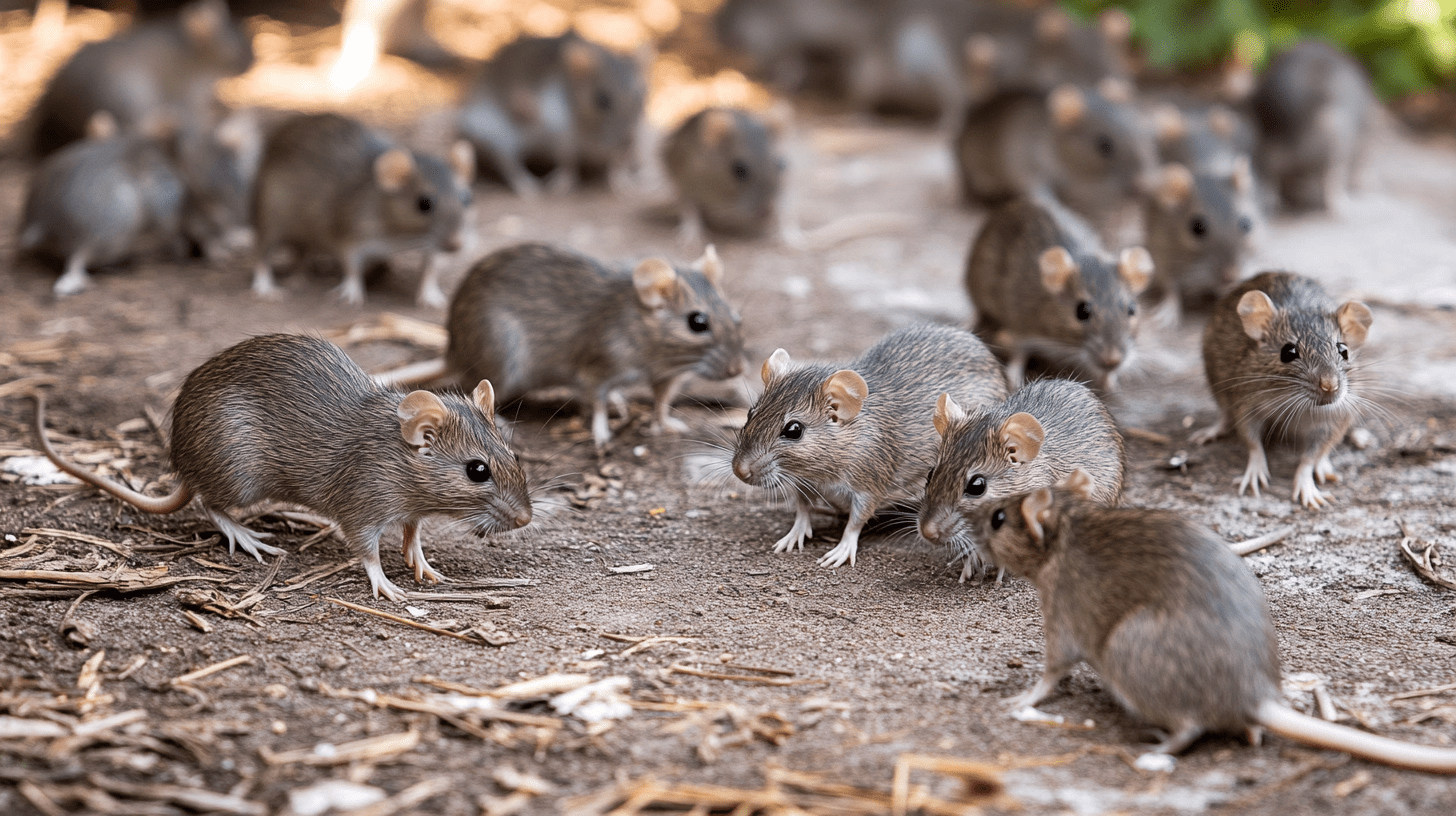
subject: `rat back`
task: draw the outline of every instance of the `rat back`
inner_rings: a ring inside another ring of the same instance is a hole
[[[704,222],[711,230],[730,233],[751,234],[761,232],[773,216],[783,174],[783,161],[776,153],[772,131],[764,122],[749,112],[737,109],[714,107],[698,112],[683,122],[666,140],[663,150],[664,163],[681,196],[698,209]]]

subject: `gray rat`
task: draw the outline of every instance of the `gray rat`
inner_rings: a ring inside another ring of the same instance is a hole
[[[883,20],[885,3],[880,0],[727,0],[714,11],[713,26],[716,40],[725,47],[747,59],[750,71],[764,77],[783,92],[799,92],[811,86],[826,86],[835,90],[844,90],[851,67],[867,44],[873,39],[876,25]]]
[[[65,270],[53,287],[57,295],[77,294],[89,285],[88,267],[117,261],[155,248],[175,249],[180,241],[185,187],[169,152],[161,143],[143,136],[116,134],[114,119],[102,112],[92,118],[93,137],[71,143],[43,160],[32,177],[21,216],[18,243],[21,250],[50,254],[65,259]]]
[[[662,154],[668,174],[677,188],[680,201],[680,236],[685,243],[699,243],[704,226],[717,233],[754,234],[761,232],[775,216],[785,162],[774,144],[779,134],[776,123],[763,120],[742,108],[710,107],[691,115],[665,139]]]
[[[179,136],[178,163],[187,191],[183,222],[184,233],[209,259],[220,260],[251,249],[253,238],[251,223],[252,191],[262,157],[264,134],[255,110],[241,110],[231,113],[214,127],[184,130]]]
[[[475,148],[483,171],[497,174],[520,196],[533,196],[540,190],[531,165],[549,168],[552,187],[564,191],[573,188],[584,171],[607,173],[630,157],[645,103],[646,89],[642,66],[570,31],[555,37],[520,37],[496,52],[473,83],[459,113],[458,130]]]
[[[1145,245],[1153,262],[1153,279],[1143,294],[1144,301],[1175,318],[1182,307],[1205,307],[1240,278],[1242,262],[1251,247],[1252,234],[1261,222],[1253,176],[1246,156],[1234,160],[1230,173],[1194,172],[1178,163],[1164,165],[1158,185],[1146,199],[1143,206]]]
[[[325,253],[337,258],[345,273],[339,296],[348,303],[363,303],[365,263],[403,250],[424,249],[425,257],[418,296],[420,304],[441,307],[448,301],[438,285],[438,252],[458,250],[466,211],[472,201],[473,155],[468,145],[459,141],[452,147],[449,166],[435,158],[392,145],[387,139],[355,120],[332,113],[297,115],[280,124],[268,137],[254,189],[252,209],[258,256],[252,288],[262,297],[274,293],[273,267],[275,254],[283,249]]]
[[[760,370],[766,389],[753,407],[735,445],[732,465],[735,475],[744,482],[796,497],[796,516],[790,531],[775,543],[774,552],[794,551],[813,535],[809,520],[815,499],[824,501],[850,515],[839,544],[818,560],[821,565],[834,567],[855,562],[860,531],[876,512],[892,503],[918,500],[936,453],[936,437],[929,422],[939,396],[948,392],[967,407],[978,408],[1006,397],[1006,380],[992,353],[973,335],[951,327],[919,325],[892,332],[844,367],[821,363],[794,366],[783,349],[775,350]]]
[[[1261,727],[1286,738],[1401,767],[1444,773],[1456,772],[1456,750],[1413,745],[1311,718],[1286,707],[1280,696],[1281,669],[1276,636],[1259,582],[1223,538],[1178,512],[1137,508],[1108,508],[1087,499],[1090,479],[1078,471],[1061,484],[985,503],[974,516],[974,531],[994,562],[1034,583],[1039,598],[1046,641],[1045,672],[1033,688],[1011,701],[1014,709],[1024,711],[1046,697],[1080,660],[1086,660],[1123,706],[1168,732],[1166,739],[1136,761],[1139,769],[1171,770],[1173,757],[1207,732],[1248,732],[1256,741]]]
[[[682,427],[669,416],[672,398],[690,373],[717,381],[739,375],[744,368],[740,318],[727,301],[722,288],[723,265],[711,245],[692,268],[678,268],[659,258],[648,258],[631,269],[608,267],[589,257],[549,245],[528,243],[500,249],[471,266],[450,303],[445,368],[467,381],[485,378],[496,383],[504,402],[540,388],[575,385],[590,402],[592,436],[599,451],[611,440],[606,404],[618,388],[645,379],[654,392],[653,431]]]
[[[933,416],[933,425],[941,438],[938,456],[929,476],[919,515],[919,534],[933,543],[954,547],[965,560],[962,582],[981,564],[970,529],[975,510],[990,501],[1057,483],[1079,468],[1092,479],[1091,499],[1114,507],[1121,497],[1126,461],[1124,442],[1103,402],[1081,383],[1063,379],[1047,379],[1030,382],[999,403],[972,410],[964,408],[949,394],[941,394]]]
[[[379,557],[380,538],[395,525],[402,526],[404,558],[421,580],[441,580],[425,559],[418,529],[422,519],[439,514],[467,522],[478,533],[511,530],[528,524],[533,514],[523,469],[494,424],[494,392],[489,381],[480,381],[469,400],[455,394],[408,393],[378,386],[338,347],[317,338],[277,334],[250,338],[209,359],[186,377],[173,408],[170,460],[181,484],[168,496],[151,498],[64,461],[52,448],[44,432],[44,401],[37,395],[36,433],[44,454],[62,470],[148,513],[171,513],[199,497],[207,515],[230,542],[257,558],[282,552],[236,521],[229,511],[269,500],[305,506],[333,520],[364,562],[374,595],[402,603],[406,594],[384,576]]]
[[[1347,195],[1354,174],[1370,140],[1370,129],[1379,104],[1362,66],[1336,46],[1317,40],[1304,40],[1274,58],[1261,75],[1249,101],[1258,129],[1258,166],[1288,208],[1297,209],[1336,209]]]
[[[1330,500],[1315,483],[1338,480],[1328,456],[1368,401],[1358,390],[1362,378],[1353,356],[1365,341],[1374,316],[1368,307],[1357,300],[1336,306],[1317,281],[1294,273],[1270,271],[1241,282],[1218,301],[1203,334],[1203,358],[1209,386],[1220,408],[1220,421],[1193,437],[1199,445],[1234,430],[1249,448],[1248,465],[1239,483],[1239,494],[1251,489],[1256,496],[1269,480],[1264,438],[1288,440],[1300,449],[1300,460],[1295,473],[1293,499],[1311,509],[1326,506]]]
[[[249,37],[230,16],[224,0],[200,0],[180,6],[175,17],[138,24],[109,39],[84,45],[51,79],[31,115],[34,150],[42,156],[85,136],[88,119],[96,112],[106,111],[113,116],[123,133],[140,133],[156,137],[185,126],[211,121],[215,104],[214,83],[219,79],[244,73],[252,66],[254,55]]]
[[[1238,160],[1247,161],[1255,152],[1257,137],[1253,122],[1246,116],[1224,104],[1179,104],[1165,102],[1153,106],[1148,113],[1154,131],[1159,160],[1164,163],[1178,163],[1195,173],[1205,173],[1217,176],[1225,176],[1234,172]]]
[[[1108,78],[1126,79],[1129,75],[1125,52],[1131,33],[1131,20],[1122,9],[1106,9],[1093,24],[1077,22],[1060,8],[1031,8],[1002,3],[977,4],[976,31],[964,39],[963,52],[972,98],[983,99],[998,91],[1016,89],[1046,92],[1065,82],[1088,87]]]
[[[1102,229],[1151,185],[1156,170],[1154,145],[1149,131],[1131,103],[1131,90],[1123,83],[1106,80],[1098,91],[1065,84],[1045,93],[1021,90],[1004,91],[971,108],[953,147],[964,197],[969,202],[992,207],[1018,196],[1055,197]]]
[[[1114,389],[1117,372],[1132,353],[1139,325],[1137,295],[1148,285],[1154,268],[1148,252],[1140,247],[1124,249],[1115,260],[1106,255],[1087,226],[1051,201],[1016,200],[992,210],[973,244],[967,263],[965,284],[976,313],[975,331],[983,340],[1009,354],[1008,377],[1015,388],[1021,384],[1027,362],[1033,353],[1072,363],[1093,375],[1101,388]]]

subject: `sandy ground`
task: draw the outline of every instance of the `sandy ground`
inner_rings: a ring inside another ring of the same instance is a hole
[[[0,739],[0,812],[100,812],[279,812],[293,790],[334,777],[381,787],[399,812],[473,814],[508,795],[498,771],[510,767],[549,782],[546,793],[518,796],[526,813],[586,807],[574,798],[646,778],[758,788],[777,767],[884,792],[898,756],[930,753],[994,766],[1006,791],[992,810],[1074,814],[1203,812],[1436,814],[1456,812],[1456,783],[1269,739],[1256,748],[1228,736],[1202,739],[1169,775],[1149,775],[1128,766],[1145,729],[1082,667],[1043,708],[1091,728],[1053,728],[1010,720],[1004,700],[1034,682],[1043,659],[1036,595],[1025,581],[961,585],[947,555],[905,534],[867,536],[855,568],[823,569],[813,562],[838,537],[839,521],[821,517],[805,554],[772,554],[793,513],[725,474],[736,387],[695,382],[679,409],[694,431],[685,439],[645,438],[634,421],[599,462],[578,419],[538,406],[520,415],[515,438],[551,512],[523,531],[482,542],[444,523],[426,527],[431,562],[455,583],[417,587],[395,548],[384,552],[385,572],[414,595],[406,608],[370,598],[364,575],[343,543],[272,515],[260,521],[290,553],[278,568],[225,552],[199,510],[149,518],[87,490],[0,484],[0,569],[116,573],[124,568],[219,580],[130,593],[45,593],[13,579],[0,584],[0,714],[68,723],[140,711],[91,737]],[[1168,437],[1131,436],[1127,503],[1177,509],[1236,540],[1292,524],[1287,542],[1249,558],[1274,610],[1291,704],[1311,711],[1315,686],[1329,692],[1340,720],[1411,741],[1450,746],[1456,738],[1456,691],[1399,696],[1456,682],[1456,594],[1422,581],[1399,554],[1400,522],[1422,542],[1453,546],[1456,430],[1456,232],[1456,140],[1382,136],[1370,184],[1341,214],[1272,221],[1253,267],[1280,265],[1320,278],[1337,297],[1358,293],[1376,316],[1363,358],[1378,378],[1371,448],[1340,447],[1332,458],[1343,477],[1331,508],[1313,513],[1289,503],[1293,456],[1273,455],[1273,490],[1258,499],[1234,494],[1245,453],[1232,440],[1193,450],[1187,435],[1215,417],[1197,353],[1201,322],[1144,335],[1134,369],[1110,405],[1122,425]],[[364,309],[333,300],[334,273],[290,275],[284,301],[261,303],[248,292],[248,264],[156,260],[107,271],[81,296],[53,299],[54,269],[27,262],[0,275],[0,379],[53,378],[51,424],[71,452],[154,483],[167,466],[144,409],[164,412],[181,377],[212,354],[250,335],[274,331],[332,333],[394,313],[438,324],[443,314],[413,306],[414,271],[406,265],[372,287]],[[811,228],[850,213],[900,212],[913,226],[804,253],[763,241],[720,241],[728,293],[742,309],[752,371],[777,346],[799,357],[850,358],[889,330],[921,320],[962,325],[970,313],[960,282],[965,252],[983,215],[957,206],[947,149],[928,129],[839,115],[801,115],[790,151],[803,222]],[[496,187],[477,188],[476,245],[451,263],[456,276],[473,257],[522,239],[553,240],[606,259],[697,256],[642,212],[664,196],[650,180],[617,196],[599,189],[525,204]],[[529,697],[499,716],[458,711],[442,720],[440,681],[481,690],[555,673],[628,678],[629,717],[592,726]],[[29,453],[29,402],[10,392],[0,403],[0,459]],[[395,133],[438,145],[446,130],[438,113],[401,125],[400,109],[372,107],[369,98],[350,106]],[[353,342],[348,351],[371,370],[431,356],[422,344]],[[329,597],[480,634],[469,642],[399,625],[333,604]],[[17,160],[0,164],[0,225],[15,224],[27,170]],[[213,587],[229,605],[259,593],[243,618],[189,607],[199,587]],[[936,797],[956,795],[949,776],[919,775]],[[243,655],[247,659],[192,682],[174,678]],[[22,531],[33,527],[84,533],[110,545]],[[354,755],[321,747],[381,736]],[[198,788],[233,797],[207,803],[186,797]],[[291,583],[344,566],[296,590]]]

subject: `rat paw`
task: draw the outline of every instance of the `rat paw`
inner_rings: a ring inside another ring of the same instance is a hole
[[[1251,456],[1246,470],[1240,479],[1238,493],[1241,497],[1247,491],[1251,491],[1254,497],[1259,497],[1261,489],[1267,487],[1269,483],[1269,474],[1266,461],[1261,454]]]
[[[1314,479],[1311,474],[1301,474],[1304,478],[1296,479],[1293,494],[1293,501],[1311,510],[1321,509],[1331,504],[1330,498],[1316,486]]]
[[[1189,438],[1190,443],[1196,446],[1200,446],[1205,445],[1224,435],[1228,431],[1221,420],[1211,425],[1194,432]]]
[[[1328,456],[1323,456],[1314,467],[1314,477],[1318,483],[1336,483],[1340,481],[1340,477],[1330,461]]]
[[[672,416],[668,416],[659,421],[655,421],[649,426],[648,433],[652,436],[660,436],[664,434],[685,435],[691,431],[690,426],[682,420]]]
[[[365,292],[362,280],[347,279],[335,290],[339,299],[346,304],[354,306],[362,306],[365,301]]]
[[[805,530],[802,534],[798,534],[792,529],[790,532],[776,542],[773,549],[774,553],[787,552],[792,552],[796,550],[802,551],[805,539],[812,537],[812,530]]]
[[[842,541],[816,562],[822,567],[837,568],[848,562],[850,566],[854,567],[857,550],[857,542]]]
[[[406,593],[396,585],[381,575],[377,582],[373,582],[372,589],[373,596],[377,598],[382,597],[390,601],[397,603],[404,603],[407,599]]]
[[[422,285],[417,295],[417,305],[430,308],[441,309],[446,308],[449,304],[449,298],[434,280]]]

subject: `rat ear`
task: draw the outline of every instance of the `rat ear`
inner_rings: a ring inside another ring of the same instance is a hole
[[[476,157],[474,147],[466,140],[457,140],[451,145],[448,157],[452,172],[458,182],[467,189],[473,184],[476,176]]]
[[[1162,144],[1174,142],[1185,137],[1187,133],[1187,126],[1182,113],[1175,105],[1165,103],[1155,106],[1150,116],[1156,140]]]
[[[933,417],[933,423],[940,436],[944,437],[952,425],[964,421],[969,414],[953,399],[949,393],[942,393],[938,400]]]
[[[1252,290],[1243,295],[1237,305],[1237,312],[1241,320],[1245,333],[1252,339],[1257,341],[1263,338],[1275,313],[1275,306],[1267,294],[1258,290]]]
[[[967,39],[964,48],[964,56],[968,67],[974,71],[989,71],[995,64],[998,57],[999,47],[993,37],[984,33],[977,33]]]
[[[569,73],[574,77],[579,79],[587,77],[595,73],[598,68],[599,55],[591,43],[579,38],[574,38],[565,45],[563,53],[563,59]]]
[[[769,385],[771,380],[782,376],[788,373],[790,364],[790,357],[786,350],[779,348],[766,360],[761,369],[761,376],[765,385]]]
[[[851,370],[843,369],[832,374],[822,385],[821,392],[829,401],[829,413],[832,420],[842,424],[850,421],[858,416],[868,395],[867,385],[861,375]]]
[[[391,193],[398,192],[416,171],[415,164],[412,154],[400,148],[393,148],[378,156],[373,165],[375,179],[381,189]]]
[[[1104,11],[1098,16],[1097,25],[1103,37],[1112,44],[1120,46],[1126,45],[1131,35],[1133,22],[1128,13],[1122,9],[1113,7]]]
[[[1045,530],[1044,525],[1050,517],[1053,504],[1053,495],[1051,489],[1044,487],[1036,490],[1027,495],[1021,502],[1021,512],[1029,534],[1039,545],[1045,541]]]
[[[1232,188],[1239,193],[1251,192],[1254,182],[1249,156],[1245,155],[1240,155],[1235,158],[1231,178]]]
[[[1238,119],[1235,113],[1223,105],[1214,105],[1207,111],[1206,118],[1210,130],[1221,139],[1230,140],[1235,136],[1238,124]]]
[[[1067,129],[1075,125],[1083,119],[1087,106],[1083,93],[1074,85],[1064,84],[1055,88],[1048,97],[1048,109],[1053,122],[1058,128]]]
[[[677,292],[677,274],[673,267],[664,260],[656,258],[648,258],[639,263],[633,272],[633,282],[640,303],[650,309],[659,309],[665,307]]]
[[[1168,163],[1161,168],[1154,197],[1164,210],[1171,211],[1187,203],[1190,197],[1194,180],[1192,174],[1184,165],[1177,163]]]
[[[1072,22],[1067,14],[1057,9],[1050,9],[1038,15],[1035,22],[1035,35],[1038,41],[1048,44],[1058,43],[1065,39],[1070,30]]]
[[[708,244],[702,256],[694,262],[693,268],[702,273],[713,286],[718,287],[721,283],[723,272],[723,266],[714,244]]]
[[[1358,348],[1365,342],[1369,328],[1373,321],[1373,314],[1365,304],[1359,301],[1348,301],[1340,306],[1336,313],[1336,319],[1346,343],[1353,348]]]
[[[216,41],[220,33],[228,23],[229,12],[226,3],[219,0],[199,0],[201,1],[184,6],[178,10],[179,20],[187,36],[194,44],[206,46]]]
[[[714,150],[718,150],[735,129],[735,117],[730,110],[723,108],[709,108],[703,112],[699,124],[699,133],[703,143],[707,147]]]
[[[447,413],[446,407],[437,395],[428,391],[416,390],[407,395],[401,402],[397,410],[397,415],[400,421],[402,435],[406,443],[418,449],[420,453],[428,455],[439,427],[443,424]]]
[[[1077,468],[1055,486],[1058,488],[1066,490],[1084,499],[1090,500],[1093,487],[1093,483],[1089,474],[1083,468]]]
[[[1000,441],[1005,449],[1010,462],[1018,464],[1031,462],[1038,454],[1045,437],[1044,429],[1035,417],[1028,413],[1019,412],[1008,418],[1003,424],[1000,431]]]
[[[1149,285],[1154,269],[1154,264],[1150,254],[1145,248],[1139,246],[1124,249],[1120,254],[1117,268],[1118,274],[1127,285],[1132,294],[1138,295]]]
[[[1043,285],[1047,291],[1053,294],[1059,294],[1073,275],[1077,272],[1078,268],[1069,251],[1063,247],[1055,246],[1042,252],[1038,260]]]
[[[116,118],[109,110],[97,110],[86,121],[86,138],[95,141],[104,141],[112,138],[118,133],[118,124]]]
[[[488,379],[482,379],[472,392],[472,400],[489,422],[493,422],[495,414],[495,394],[493,386]]]
[[[1126,105],[1132,102],[1134,93],[1131,84],[1122,78],[1108,76],[1099,81],[1096,87],[1100,95],[1110,102]]]

